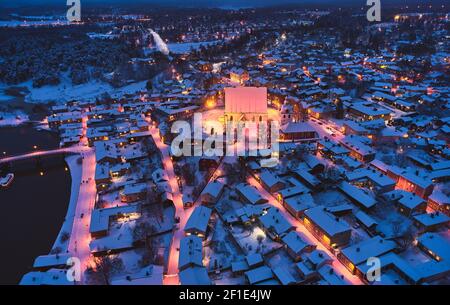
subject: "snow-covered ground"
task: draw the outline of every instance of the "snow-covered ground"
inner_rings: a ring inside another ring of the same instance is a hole
[[[18,27],[39,26],[49,26],[47,25],[58,26],[67,25],[71,23],[66,20],[43,20],[35,21],[15,20],[10,20],[6,21],[0,21],[0,27]]]
[[[105,93],[109,93],[111,97],[120,97],[127,93],[130,94],[146,89],[146,81],[138,82],[119,88],[114,88],[109,84],[101,81],[95,80],[79,85],[73,85],[69,79],[63,78],[60,84],[56,86],[44,86],[40,88],[32,88],[32,80],[21,84],[18,86],[25,86],[29,89],[30,93],[26,96],[25,101],[31,103],[50,103],[48,102],[64,103],[68,101],[82,98],[84,100],[93,100]]]
[[[204,42],[199,42],[179,43],[171,43],[167,45],[170,51],[171,52],[177,54],[184,54],[188,53],[192,50],[190,49],[196,50],[203,46],[207,46],[215,44],[219,42],[220,41],[208,41]]]
[[[9,126],[16,126],[28,121],[29,121],[29,117],[24,113],[20,111],[15,111],[11,113],[1,112],[0,113],[0,127]]]
[[[82,171],[82,165],[76,161],[81,157],[78,155],[74,155],[66,157],[66,162],[71,175],[71,194],[68,208],[63,225],[57,238],[52,249],[53,251],[57,248],[61,249],[61,252],[65,253],[68,249],[68,239],[64,242],[60,239],[64,232],[65,233],[71,234],[75,213],[81,181]]]

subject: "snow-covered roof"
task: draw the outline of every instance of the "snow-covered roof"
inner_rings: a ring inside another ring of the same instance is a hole
[[[203,206],[199,206],[194,209],[185,226],[184,231],[186,232],[193,231],[206,232],[206,230],[212,211],[210,208]]]
[[[367,262],[367,258],[373,257],[377,257],[392,251],[396,248],[396,243],[389,240],[385,240],[379,236],[375,236],[375,237],[365,240],[359,243],[346,248],[341,250],[341,252],[354,266]]]
[[[203,257],[202,252],[202,241],[198,236],[193,235],[182,238],[180,242],[179,259],[178,266],[180,270],[187,266],[192,265],[203,266],[202,261]]]
[[[387,176],[375,170],[372,170],[365,168],[361,169],[360,169],[349,172],[346,172],[346,178],[350,181],[358,180],[363,178],[367,178],[380,187],[391,186],[395,185],[395,181],[390,178]]]
[[[431,213],[426,213],[414,216],[414,219],[426,227],[436,225],[449,223],[450,222],[450,218],[446,215],[442,213],[438,212],[435,212]]]
[[[126,214],[134,213],[138,212],[138,205],[125,205],[127,206],[113,207],[114,208],[94,209],[91,214],[90,233],[94,233],[106,230],[108,230],[110,218],[116,216]]]
[[[306,242],[307,238],[301,233],[296,231],[291,231],[282,238],[282,240],[291,251],[297,254],[301,253],[303,251],[307,248],[313,245],[308,242]]]
[[[259,253],[253,253],[246,256],[246,261],[248,265],[248,266],[252,267],[259,264],[264,262],[263,259],[262,255]]]
[[[314,199],[310,193],[306,193],[308,194],[302,194],[290,197],[284,200],[287,205],[296,212],[300,212],[306,210],[315,206],[315,204]]]
[[[443,192],[436,190],[427,198],[441,205],[450,205],[450,197],[446,195]]]
[[[287,232],[293,228],[293,227],[287,220],[278,208],[272,207],[268,209],[267,214],[264,215],[260,217],[260,221],[265,228],[269,230],[273,230],[277,235],[280,235]]]
[[[237,185],[236,186],[236,191],[238,191],[249,203],[254,204],[264,203],[268,201],[262,197],[262,196],[257,189],[257,188],[253,186],[246,183],[241,183]]]
[[[67,265],[68,265],[68,259],[73,256],[67,253],[62,253],[60,254],[56,254],[42,255],[36,258],[33,265],[33,268],[41,268],[46,267],[44,268],[53,267]]]
[[[141,269],[135,273],[127,275],[126,277],[111,280],[111,285],[163,285],[163,277],[164,267],[156,265],[151,265]]]
[[[362,211],[360,211],[355,214],[356,219],[358,220],[367,227],[369,228],[374,225],[378,225],[377,221],[375,220],[364,212]]]
[[[296,186],[284,189],[279,191],[278,194],[284,199],[298,195],[309,193],[310,191],[307,187],[301,184],[297,184]]]
[[[273,278],[273,274],[271,269],[266,266],[262,266],[255,269],[245,272],[245,274],[248,280],[250,285],[256,284],[263,281],[268,280]]]
[[[375,199],[367,194],[361,189],[345,181],[344,181],[337,187],[343,192],[352,199],[352,200],[357,202],[366,208],[370,208],[374,206],[377,202]]]
[[[20,285],[74,285],[75,283],[68,280],[67,274],[68,270],[62,269],[51,269],[44,272],[30,272],[24,275],[20,281]]]
[[[225,184],[221,182],[216,180],[207,184],[202,193],[202,195],[204,194],[208,194],[212,196],[212,197],[216,197],[222,192],[224,185]]]
[[[283,125],[280,129],[282,133],[286,134],[293,133],[312,132],[316,132],[316,130],[312,125],[307,122],[288,122],[287,124]]]
[[[417,240],[419,244],[420,244],[425,248],[430,251],[435,255],[439,256],[441,260],[450,261],[450,240],[442,235],[437,233],[425,233],[420,236]]]
[[[294,284],[297,282],[290,272],[289,271],[287,266],[278,266],[272,269],[273,273],[277,279],[281,282],[282,285],[287,285]]]
[[[195,267],[190,267],[183,270],[179,272],[179,276],[181,285],[211,285],[212,283],[208,275],[206,268],[197,266]]]
[[[305,215],[330,236],[333,236],[337,234],[351,230],[348,224],[342,221],[337,220],[325,211],[323,206],[318,206],[305,211]]]
[[[266,185],[270,188],[272,187],[278,183],[282,183],[281,179],[274,175],[274,174],[267,170],[262,170],[260,175],[259,176],[260,180]]]

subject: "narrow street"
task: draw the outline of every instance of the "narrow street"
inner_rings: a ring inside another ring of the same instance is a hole
[[[84,283],[83,274],[90,265],[90,251],[89,244],[91,240],[89,229],[92,211],[94,207],[96,195],[96,187],[94,178],[95,174],[95,153],[92,149],[90,152],[83,154],[84,157],[82,167],[82,181],[80,188],[76,209],[74,221],[69,246],[69,250],[72,255],[80,260],[81,264],[81,282]]]
[[[84,118],[83,123],[83,135],[82,146],[77,146],[81,149],[82,167],[81,182],[76,207],[72,230],[68,248],[73,257],[77,257],[80,261],[81,265],[81,284],[85,284],[84,274],[87,268],[91,266],[91,257],[89,245],[91,241],[90,230],[89,232],[92,211],[93,211],[96,199],[96,191],[95,176],[96,162],[95,149],[87,147],[86,131],[87,129],[86,121]]]
[[[179,217],[180,221],[175,228],[169,253],[167,273],[164,277],[163,281],[164,285],[179,285],[178,266],[180,241],[185,236],[184,232],[184,228],[193,211],[201,202],[199,197],[195,202],[192,207],[184,209],[182,199],[182,194],[179,189],[177,178],[174,172],[173,163],[169,155],[170,146],[163,143],[160,137],[158,128],[150,125],[150,131],[157,147],[161,152],[165,171],[169,179],[169,183],[172,189],[174,202],[176,211],[175,214],[175,218]],[[223,162],[221,162],[215,171],[222,169]],[[211,176],[210,181],[216,178],[215,172]]]

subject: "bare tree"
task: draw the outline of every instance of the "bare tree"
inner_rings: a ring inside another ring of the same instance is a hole
[[[89,271],[89,279],[92,283],[103,284],[109,285],[111,276],[120,272],[124,270],[124,265],[122,259],[118,257],[103,256],[94,258],[95,268]]]

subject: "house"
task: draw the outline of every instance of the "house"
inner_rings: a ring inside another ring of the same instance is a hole
[[[126,184],[124,188],[120,193],[120,198],[121,202],[129,203],[138,201],[143,200],[146,198],[147,193],[148,189],[148,185],[145,183],[134,183],[130,184]]]
[[[298,219],[301,219],[305,210],[309,209],[316,206],[314,199],[310,193],[305,193],[307,194],[302,194],[287,198],[282,203],[288,212]]]
[[[163,285],[163,278],[164,274],[163,273],[164,267],[157,265],[150,265],[135,273],[127,275],[124,277],[111,280],[111,285],[118,285],[122,286],[127,285]]]
[[[199,206],[194,209],[185,226],[184,230],[187,235],[196,235],[202,239],[206,238],[208,227],[209,220],[211,216],[212,211],[210,208],[203,206]]]
[[[187,268],[196,266],[203,267],[203,262],[202,264],[203,256],[203,252],[202,239],[194,235],[190,235],[181,239],[180,244],[179,256],[178,263],[178,267],[180,271],[181,271]]]
[[[56,268],[57,269],[66,269],[70,267],[70,260],[69,260],[72,256],[71,254],[67,253],[62,253],[58,254],[54,254],[44,255],[38,256],[35,260],[32,268],[38,271],[46,271],[50,269]]]
[[[267,170],[262,170],[258,177],[261,184],[269,193],[274,193],[284,188],[285,187],[285,183],[278,177],[274,175],[274,174]]]
[[[297,282],[293,276],[289,271],[287,266],[278,266],[274,268],[273,267],[272,271],[275,276],[276,279],[283,285],[293,285],[297,283]]]
[[[309,173],[314,174],[319,174],[325,171],[326,163],[325,161],[320,159],[316,156],[315,157],[316,150],[314,150],[314,155],[310,154],[303,156],[303,158],[308,167],[310,168]]]
[[[450,198],[446,195],[443,193],[439,191],[434,191],[428,198],[428,206],[434,210],[439,211],[447,215],[448,216],[450,216]]]
[[[206,268],[202,267],[194,266],[196,267],[189,267],[179,272],[179,277],[181,286],[182,285],[211,285],[212,283],[208,275]]]
[[[296,261],[301,261],[301,255],[306,252],[312,252],[317,246],[308,242],[306,236],[299,232],[295,231],[291,231],[282,238],[282,239],[288,254]]]
[[[231,269],[234,276],[238,276],[243,275],[245,271],[249,270],[249,267],[246,261],[237,261],[231,263]]]
[[[450,222],[450,217],[442,213],[438,212],[434,212],[432,213],[426,213],[417,215],[413,217],[414,221],[414,224],[421,230],[425,232],[429,232],[438,230],[442,228],[448,227],[448,225]]]
[[[371,120],[382,119],[386,121],[390,120],[391,116],[391,112],[385,108],[378,107],[374,106],[367,106],[361,103],[351,105],[348,109],[349,113],[365,121]]]
[[[305,211],[303,221],[306,228],[320,241],[328,248],[332,249],[338,247],[348,244],[350,240],[351,234],[351,229],[348,224],[336,217],[332,216],[326,212],[324,207],[318,206]]]
[[[247,71],[241,68],[233,68],[230,72],[230,78],[232,82],[240,84],[244,84],[246,82],[250,79],[249,74]]]
[[[364,209],[369,209],[375,206],[377,202],[376,200],[361,189],[345,181],[342,181],[338,186],[339,190],[346,195],[348,196],[351,201]]]
[[[365,168],[361,168],[356,170],[350,171],[345,174],[347,181],[351,182],[354,185],[365,187],[376,190],[379,193],[383,193],[388,192],[394,190],[395,186],[395,181],[382,173],[377,171],[374,169]]]
[[[99,163],[103,163],[107,162],[112,164],[120,162],[121,157],[120,152],[113,141],[106,141],[104,142],[96,142],[94,146],[95,146],[96,162]]]
[[[361,224],[364,229],[372,236],[376,234],[377,230],[378,222],[364,212],[360,211],[355,214],[356,221],[360,224]]]
[[[329,159],[334,160],[339,157],[348,156],[350,153],[350,151],[341,145],[333,141],[331,141],[326,139],[319,142],[318,143],[318,149],[321,154]]]
[[[280,127],[280,140],[285,141],[290,141],[295,142],[299,141],[304,142],[311,142],[319,140],[320,138],[316,130],[307,122],[290,122]]]
[[[266,207],[260,206],[248,205],[244,205],[243,207],[236,210],[235,213],[238,218],[241,222],[245,224],[249,224],[265,213]]]
[[[53,268],[43,272],[37,271],[33,271],[25,274],[22,278],[19,284],[22,285],[44,285],[48,286],[49,285],[76,285],[75,281],[70,281],[67,272],[69,271],[66,269],[61,269]]]
[[[419,176],[418,172],[414,173],[409,170],[404,170],[395,166],[390,166],[387,170],[387,175],[396,181],[396,188],[411,192],[425,199],[432,194],[434,187],[433,183],[430,179]]]
[[[138,205],[127,205],[125,206],[115,207],[111,208],[95,209],[92,211],[91,218],[90,226],[89,230],[92,237],[97,238],[106,236],[108,233],[110,223],[119,219],[124,218],[136,216],[140,215],[139,209]]]
[[[354,121],[349,120],[345,120],[343,126],[345,135],[356,135],[365,136],[369,135],[370,131],[361,125]]]
[[[207,184],[207,185],[204,189],[201,194],[201,202],[205,204],[215,204],[221,196],[223,192],[224,188],[224,183],[223,183],[216,180]]]
[[[286,199],[299,195],[306,194],[310,192],[309,189],[300,183],[297,183],[295,186],[287,188],[280,190],[277,194],[277,198],[279,202],[283,203]]]
[[[425,233],[417,238],[417,246],[423,251],[437,261],[450,261],[450,244],[448,239],[441,235],[437,233]]]
[[[264,265],[264,261],[262,255],[259,253],[251,253],[253,254],[249,254],[245,257],[248,267],[251,269]]]
[[[315,250],[310,253],[305,254],[301,262],[296,263],[296,267],[299,272],[299,274],[303,277],[304,281],[311,281],[318,278],[319,276],[318,270],[326,265],[330,265],[333,263],[333,259],[325,252],[321,250]]]
[[[100,163],[96,163],[96,166],[94,179],[96,184],[97,190],[98,191],[102,191],[107,189],[111,182],[111,179],[109,169],[109,163],[104,164]]]
[[[438,262],[433,260],[412,265],[406,260],[393,252],[390,252],[380,257],[380,263],[381,273],[384,275],[395,272],[397,274],[407,283],[415,285],[435,281],[450,275],[450,263],[445,261]],[[371,265],[361,264],[356,266],[359,274],[367,274]],[[363,281],[368,283],[368,281],[364,276]]]
[[[236,185],[235,189],[239,197],[244,203],[253,204],[253,205],[258,204],[266,203],[267,199],[263,198],[262,196],[257,189],[257,188],[247,183],[238,183],[240,184]]]
[[[335,216],[342,216],[347,215],[352,213],[354,206],[350,204],[346,203],[342,203],[334,206],[327,207],[326,210],[328,212]]]
[[[411,216],[415,214],[420,214],[425,213],[427,205],[426,201],[422,198],[414,194],[408,192],[404,192],[402,197],[397,201],[399,209],[399,211],[407,216]]]
[[[274,239],[278,240],[285,234],[294,229],[294,228],[286,219],[282,214],[278,208],[272,207],[267,210],[267,213],[259,218],[259,221],[263,227],[266,233]]]
[[[65,124],[82,123],[82,118],[83,118],[82,114],[78,111],[72,111],[74,112],[69,112],[55,113],[48,117],[47,119],[49,126],[49,127],[53,129]]]
[[[247,280],[248,284],[252,285],[267,281],[271,279],[273,279],[273,275],[272,271],[269,267],[265,266],[262,266],[255,269],[248,271],[244,273]]]
[[[348,280],[347,280],[342,273],[331,266],[333,265],[325,265],[318,270],[318,275],[320,276],[321,280],[318,285],[331,285],[335,286],[340,285],[349,285],[352,283]]]
[[[95,145],[95,143],[106,141],[110,140],[109,139],[109,132],[105,129],[107,128],[88,128],[86,136],[88,140],[88,145],[91,147]]]
[[[348,270],[362,279],[366,275],[360,273],[356,266],[362,264],[366,264],[369,258],[374,257],[379,257],[392,251],[396,248],[396,244],[394,241],[386,240],[378,236],[376,236],[369,239],[363,241],[359,243],[343,249],[338,253],[337,258]]]
[[[370,147],[368,145],[364,144],[351,135],[352,136],[347,136],[340,140],[340,144],[350,151],[350,156],[351,156],[357,159],[357,160],[365,163],[374,160],[375,156],[375,150],[374,150]]]
[[[127,174],[129,171],[131,167],[130,163],[119,163],[114,165],[109,168],[109,174],[111,177],[112,178],[118,178],[123,176]]]
[[[166,122],[172,122],[178,120],[186,119],[193,115],[193,113],[200,107],[196,105],[189,105],[178,103],[171,103],[173,104],[160,105],[155,109],[155,113],[160,117],[161,117],[161,121]],[[163,142],[166,143],[167,138],[163,138]]]
[[[316,190],[320,189],[321,183],[321,181],[313,175],[307,171],[303,169],[299,169],[295,170],[291,170],[292,175],[307,186],[311,188]]]

